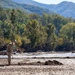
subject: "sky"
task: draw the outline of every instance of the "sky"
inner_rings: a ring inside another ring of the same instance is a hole
[[[75,4],[75,0],[33,0],[35,1],[46,4],[57,4],[63,1],[65,1],[74,2]]]

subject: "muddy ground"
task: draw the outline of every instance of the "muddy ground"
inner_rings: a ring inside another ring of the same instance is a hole
[[[32,59],[28,58],[30,59],[26,58],[21,59],[23,58],[19,59],[12,59],[11,63],[12,62],[13,63],[9,66],[7,66],[8,62],[7,63],[7,59],[0,59],[0,75],[75,75],[75,59],[74,58],[72,59],[70,58],[69,60],[68,58],[64,59],[59,59],[61,58],[53,59],[55,58],[51,59],[43,59],[45,58],[38,59],[34,58],[36,59]],[[52,60],[50,61],[55,60],[56,60],[62,63],[64,64],[62,65],[18,65],[18,63],[33,62],[37,62],[38,61],[43,62],[48,60]]]

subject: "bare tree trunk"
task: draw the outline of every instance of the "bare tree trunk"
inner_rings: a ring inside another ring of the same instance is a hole
[[[7,51],[8,59],[8,65],[11,65],[11,56],[13,48],[13,44],[9,44],[7,47]]]
[[[8,58],[8,65],[11,65],[11,55],[9,53]]]

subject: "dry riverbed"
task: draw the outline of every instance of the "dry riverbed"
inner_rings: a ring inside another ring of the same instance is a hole
[[[24,58],[20,58],[22,59],[12,59],[12,65],[11,66],[7,66],[7,62],[8,64],[7,59],[0,59],[0,75],[75,75],[75,59],[66,59],[68,58],[64,59],[58,59],[60,58],[53,59],[55,58],[51,59],[43,59],[45,58],[38,59],[34,58],[36,59],[32,59],[28,58],[30,59]],[[64,64],[62,65],[18,65],[18,63],[33,62],[37,62],[38,61],[43,62],[48,60],[52,60],[50,61],[55,60],[56,60],[62,63]]]

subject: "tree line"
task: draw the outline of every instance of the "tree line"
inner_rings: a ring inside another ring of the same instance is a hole
[[[12,9],[4,9],[0,7],[0,50],[5,49],[7,44],[9,44],[11,42],[11,38],[14,38],[15,39],[17,43],[17,44],[16,48],[17,47],[23,48],[25,51],[30,52],[35,52],[39,50],[44,51],[70,51],[75,50],[75,19],[70,18],[66,18],[61,16],[57,14],[48,14],[44,13],[43,15],[33,14],[35,13],[29,14],[28,14],[20,10],[14,10],[14,14],[15,18],[13,16],[12,19],[14,19],[14,26],[11,20],[11,15]],[[13,33],[13,37],[12,35]]]

